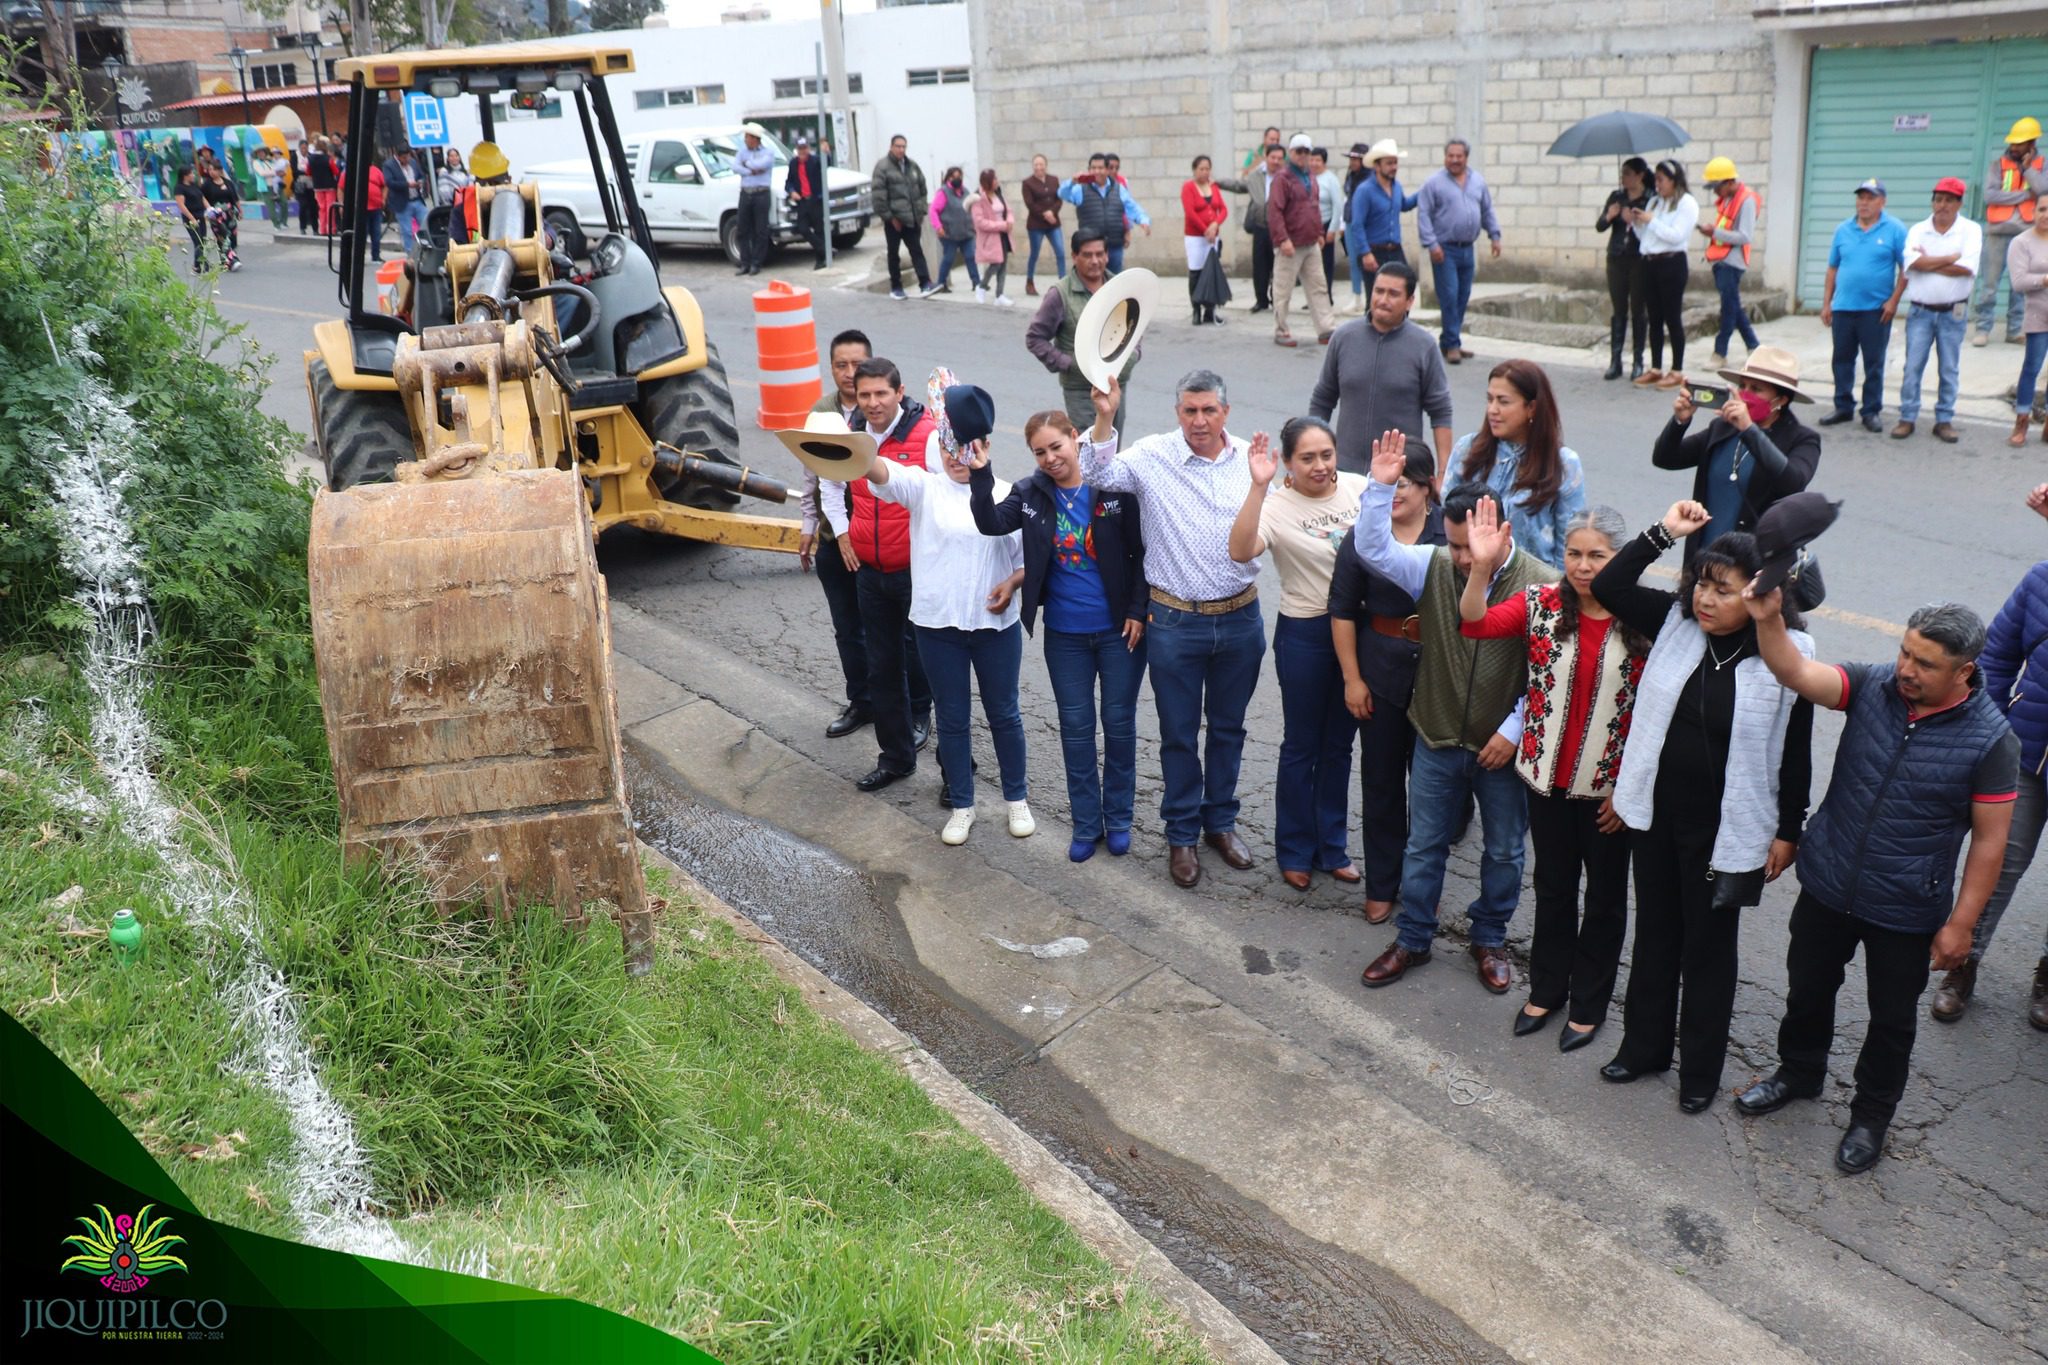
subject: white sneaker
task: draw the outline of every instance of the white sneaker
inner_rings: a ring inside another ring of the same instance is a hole
[[[981,286],[976,286],[975,291],[975,298],[977,303],[987,303],[987,292],[985,287]]]
[[[998,306],[1006,308],[1014,307],[1014,301],[1006,295],[998,295],[994,301]]]
[[[1031,836],[1036,831],[1036,823],[1026,800],[1008,802],[1008,831],[1013,837],[1022,838]]]
[[[966,840],[975,820],[975,809],[970,807],[954,809],[941,832],[942,842],[950,846],[962,845]]]

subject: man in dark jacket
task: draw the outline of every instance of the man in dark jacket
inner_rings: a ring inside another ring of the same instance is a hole
[[[1951,1022],[1963,1016],[1974,989],[1979,961],[2030,864],[2048,818],[2048,791],[2044,791],[2044,770],[2048,770],[2048,560],[2033,566],[1991,624],[1981,661],[1985,695],[2005,714],[2020,742],[2021,754],[2011,827],[1997,883],[1976,925],[1968,960],[1949,971],[1934,994],[1929,1013],[1938,1021]],[[2033,981],[2027,1018],[2034,1028],[2048,1031],[2048,943],[2044,943]],[[2048,518],[2048,484],[2041,484],[2027,494],[2027,506]]]
[[[814,253],[814,271],[826,268],[825,227],[826,180],[819,157],[810,150],[808,138],[799,136],[785,177],[784,194],[794,210],[797,226]]]
[[[1743,367],[1719,372],[1735,388],[1724,407],[1703,432],[1685,434],[1697,408],[1685,387],[1674,396],[1673,417],[1656,440],[1652,462],[1658,469],[1696,469],[1693,498],[1707,507],[1711,518],[1707,526],[1687,539],[1684,553],[1688,564],[1693,555],[1729,531],[1752,531],[1759,516],[1779,499],[1804,490],[1813,477],[1822,451],[1819,434],[1799,422],[1790,405],[1814,401],[1800,390],[1799,358],[1783,348],[1764,346],[1751,352]]]
[[[1906,1083],[1921,994],[1932,967],[1950,970],[1968,960],[1975,926],[1998,879],[2013,815],[2018,773],[2019,741],[1980,683],[1977,662],[1987,640],[1981,620],[1964,605],[1940,602],[1913,612],[1894,664],[1831,665],[1804,658],[1787,634],[1780,588],[1759,594],[1754,583],[1745,593],[1761,656],[1781,684],[1816,704],[1846,713],[1827,796],[1807,826],[1796,864],[1802,889],[1792,912],[1787,957],[1788,989],[1776,1071],[1737,1097],[1737,1109],[1756,1116],[1822,1092],[1844,967],[1862,946],[1870,1021],[1857,1063],[1850,1123],[1834,1158],[1840,1171],[1856,1174],[1874,1165]],[[1956,862],[1966,835],[1970,848],[1957,885]]]
[[[930,197],[922,167],[907,157],[907,140],[900,134],[892,138],[887,155],[875,164],[871,174],[873,202],[883,221],[892,299],[902,300],[908,297],[903,289],[899,248],[907,245],[922,297],[929,297],[939,289],[931,279],[922,246],[922,233],[929,207]]]

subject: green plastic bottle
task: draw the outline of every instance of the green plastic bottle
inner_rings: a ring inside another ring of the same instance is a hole
[[[124,966],[138,960],[142,954],[143,926],[131,909],[123,908],[116,911],[109,932],[109,938],[114,948],[117,960]]]

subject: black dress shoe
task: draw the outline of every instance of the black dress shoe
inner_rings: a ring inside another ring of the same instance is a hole
[[[872,717],[869,712],[849,703],[828,726],[825,732],[828,738],[840,738],[852,733],[872,723]]]
[[[1883,424],[1879,416],[1864,417],[1861,424],[1866,431],[1875,434],[1883,432]]]
[[[1562,1053],[1570,1053],[1586,1046],[1592,1042],[1599,1032],[1598,1024],[1589,1030],[1581,1030],[1574,1027],[1567,1020],[1567,1025],[1561,1030],[1558,1040],[1558,1050]]]
[[[910,775],[906,772],[894,772],[878,767],[856,781],[856,788],[863,792],[873,792],[878,791]]]
[[[1681,1089],[1678,1104],[1680,1109],[1687,1114],[1698,1114],[1709,1108],[1715,1097],[1715,1092],[1711,1090],[1689,1093]]]
[[[1531,1015],[1524,1009],[1519,1009],[1516,1014],[1512,1030],[1514,1037],[1522,1037],[1541,1031],[1548,1023],[1554,1010],[1538,1015]]]
[[[1818,1098],[1820,1086],[1797,1087],[1784,1080],[1781,1074],[1775,1073],[1743,1091],[1736,1097],[1735,1106],[1738,1111],[1748,1116],[1761,1116],[1775,1111],[1793,1100]]]
[[[1599,1073],[1602,1079],[1611,1083],[1624,1084],[1629,1083],[1645,1075],[1657,1073],[1668,1070],[1668,1066],[1651,1069],[1637,1069],[1629,1066],[1618,1057],[1602,1066]]]
[[[931,736],[931,721],[927,719],[913,721],[912,734],[913,746],[914,750],[921,751],[927,746]]]
[[[1847,423],[1853,419],[1854,415],[1853,410],[1836,410],[1818,420],[1817,426],[1830,427]]]
[[[1858,1121],[1851,1124],[1838,1147],[1835,1160],[1838,1169],[1848,1174],[1858,1174],[1869,1169],[1881,1157],[1886,1127]]]

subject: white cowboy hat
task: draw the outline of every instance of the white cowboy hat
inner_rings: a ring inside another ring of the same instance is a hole
[[[1159,279],[1152,271],[1135,266],[1111,277],[1093,294],[1077,322],[1074,338],[1076,364],[1096,389],[1106,389],[1108,380],[1118,374],[1149,326],[1158,303]]]
[[[1365,160],[1369,165],[1387,157],[1404,158],[1408,154],[1398,147],[1393,138],[1383,138],[1373,143],[1365,154]]]
[[[1718,371],[1719,376],[1732,384],[1739,385],[1746,378],[1769,384],[1786,392],[1792,401],[1814,403],[1814,399],[1800,389],[1801,367],[1798,356],[1787,349],[1765,345],[1750,352],[1741,368],[1729,368]]]
[[[876,438],[864,432],[852,432],[844,418],[835,412],[811,412],[802,428],[779,430],[774,433],[790,452],[809,469],[824,479],[841,482],[850,482],[864,477],[872,466],[877,450]]]
[[[742,126],[742,133],[763,139],[767,137],[768,133],[764,126],[757,122],[748,122]]]

